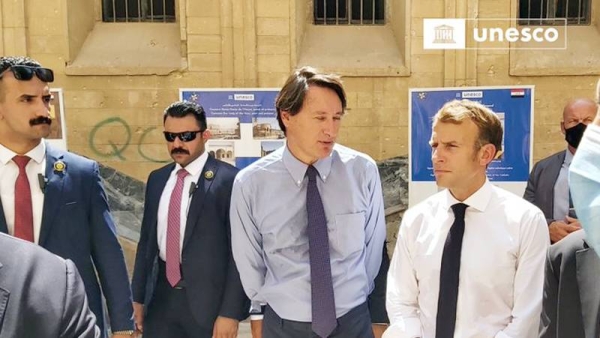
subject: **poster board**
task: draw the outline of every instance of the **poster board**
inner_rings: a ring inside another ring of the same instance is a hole
[[[242,89],[232,88],[226,89],[186,88],[180,90],[180,100],[195,102],[203,107],[206,113],[208,127],[212,137],[207,141],[206,150],[216,158],[231,164],[241,169],[285,144],[285,136],[276,119],[275,100],[279,92],[278,88],[264,89]]]
[[[446,102],[456,99],[467,99],[479,102],[493,110],[499,117],[502,123],[504,131],[502,150],[490,164],[487,173],[489,178],[492,183],[522,197],[532,164],[534,97],[534,86],[503,86],[501,87],[469,87],[447,88],[409,88],[409,207],[413,206],[439,191],[435,179],[432,168],[430,140],[431,136],[432,118]]]

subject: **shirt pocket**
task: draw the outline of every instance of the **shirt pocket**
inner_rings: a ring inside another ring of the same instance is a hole
[[[360,212],[361,213],[344,214],[335,216],[335,229],[339,251],[344,255],[348,255],[357,251],[361,251],[365,246],[365,235],[364,231],[365,223],[365,218],[364,213]]]

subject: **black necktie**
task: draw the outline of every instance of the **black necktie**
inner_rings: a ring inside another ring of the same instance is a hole
[[[312,328],[315,333],[323,338],[328,337],[337,325],[334,294],[331,271],[329,246],[326,217],[316,182],[317,171],[313,166],[309,166],[306,175],[308,176],[307,197],[306,203],[308,219],[309,259],[310,263],[311,281]]]
[[[465,226],[464,216],[467,205],[462,203],[458,203],[451,206],[455,216],[455,220],[447,236],[444,247],[441,265],[440,280],[440,285],[436,323],[436,338],[453,338],[455,329],[456,315],[459,281],[461,253],[463,237]]]

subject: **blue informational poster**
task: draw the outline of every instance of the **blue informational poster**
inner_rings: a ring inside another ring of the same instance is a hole
[[[521,86],[519,87],[477,87],[410,89],[409,95],[410,107],[409,115],[410,123],[410,151],[409,156],[410,182],[435,182],[432,166],[430,141],[433,115],[447,102],[456,99],[467,99],[479,102],[493,110],[501,120],[504,130],[502,150],[492,162],[488,168],[488,178],[499,186],[502,182],[518,184],[508,184],[508,189],[518,194],[525,185],[528,178],[531,165],[532,153],[533,86]],[[419,185],[409,185],[409,189],[420,189]],[[413,194],[408,195],[426,197],[424,193]]]
[[[276,119],[275,100],[280,89],[180,89],[180,99],[200,104],[206,112],[208,128],[212,136],[206,145],[206,150],[216,158],[229,163],[241,169],[285,144],[285,136]]]

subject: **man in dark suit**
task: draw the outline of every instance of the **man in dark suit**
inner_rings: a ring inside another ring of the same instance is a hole
[[[51,252],[74,262],[84,282],[90,308],[96,316],[98,325],[104,337],[106,333],[102,297],[103,293],[107,302],[113,338],[130,337],[134,329],[130,286],[122,250],[117,238],[116,229],[110,214],[105,193],[99,176],[97,163],[69,152],[56,149],[41,140],[49,134],[52,121],[49,117],[51,97],[48,85],[54,78],[52,70],[43,67],[36,61],[26,57],[0,57],[0,178],[0,231],[38,244]]]
[[[176,102],[166,109],[164,115],[164,133],[169,152],[174,162],[152,172],[147,181],[144,212],[140,240],[138,245],[132,286],[133,292],[135,319],[138,329],[143,332],[144,337],[177,338],[193,337],[204,338],[233,338],[237,336],[239,321],[247,317],[250,305],[242,287],[238,271],[232,257],[230,235],[229,210],[232,185],[237,171],[235,167],[215,159],[205,151],[205,144],[210,136],[204,111],[199,105],[189,102]]]
[[[75,266],[71,261],[63,259],[31,243],[0,233],[0,338],[29,337],[90,338],[100,336],[100,332],[96,324],[95,317],[88,307],[84,286]]]
[[[580,230],[569,235],[549,248],[546,265],[543,306],[540,325],[540,338],[597,338],[600,333],[598,329],[598,318],[600,306],[600,292],[598,286],[598,281],[600,274],[600,258],[592,248],[586,243],[584,230]]]
[[[579,221],[572,215],[568,215],[572,205],[569,196],[569,190],[567,177],[569,166],[587,125],[592,122],[596,113],[596,105],[594,101],[589,99],[573,99],[565,106],[561,123],[561,130],[568,144],[567,149],[554,154],[536,163],[530,174],[527,186],[523,197],[541,209],[547,220],[551,242],[555,244],[570,233],[581,228]]]

